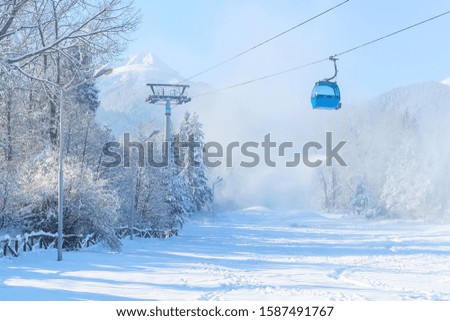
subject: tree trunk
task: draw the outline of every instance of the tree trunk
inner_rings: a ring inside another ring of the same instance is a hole
[[[330,210],[329,201],[328,192],[328,188],[325,175],[324,174],[323,170],[320,171],[323,185],[324,199],[325,205],[325,207],[329,213]]]
[[[330,203],[331,208],[335,209],[336,208],[337,188],[337,180],[336,173],[334,169],[331,169],[332,183],[332,189],[331,196],[332,198]]]
[[[11,114],[12,104],[12,97],[11,89],[7,89],[6,111],[6,128],[7,140],[7,144],[5,152],[5,157],[6,161],[11,161],[12,159],[12,144],[13,146],[12,137]]]
[[[90,118],[88,118],[86,129],[85,131],[85,135],[83,143],[82,158],[81,162],[81,166],[84,166],[85,159],[86,155],[88,139],[89,130],[90,122]]]
[[[59,101],[58,96],[55,92],[50,101],[50,142],[53,147],[57,146],[58,142],[58,133],[59,121],[57,117],[57,108],[58,110],[57,102]],[[54,25],[54,36],[55,42],[59,37],[59,21],[57,15],[57,10],[55,2],[52,2],[53,9]],[[61,88],[61,74],[60,55],[59,51],[56,55],[56,76],[55,83]],[[60,135],[63,133],[59,133]]]

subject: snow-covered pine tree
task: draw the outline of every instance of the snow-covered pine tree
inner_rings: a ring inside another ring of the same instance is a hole
[[[176,192],[179,187],[177,184],[177,180],[175,180],[171,183],[165,182],[167,190],[165,201],[167,213],[161,223],[164,228],[183,228],[184,218],[187,214],[182,202],[180,202],[180,199],[176,197]]]
[[[368,209],[369,203],[369,199],[368,192],[366,187],[362,181],[359,181],[356,186],[356,191],[355,189],[354,195],[350,202],[350,207],[351,205],[352,210],[356,212],[356,214],[360,215],[365,212],[364,211]]]
[[[186,151],[181,155],[183,158],[183,167],[180,174],[187,188],[189,201],[195,212],[199,211],[210,210],[212,202],[212,190],[208,183],[207,174],[207,169],[203,161],[203,155],[204,133],[202,129],[202,125],[199,120],[197,114],[192,114],[186,113],[184,120],[180,129],[180,137],[192,145],[189,148],[190,152]],[[195,142],[195,146],[191,144]]]
[[[172,196],[176,202],[180,204],[186,214],[190,214],[196,211],[195,204],[189,183],[184,174],[184,169],[186,166],[186,162],[188,151],[187,144],[189,140],[189,135],[191,126],[190,122],[191,120],[191,116],[189,112],[186,112],[181,122],[177,133],[174,138],[173,158],[174,162],[172,169]]]

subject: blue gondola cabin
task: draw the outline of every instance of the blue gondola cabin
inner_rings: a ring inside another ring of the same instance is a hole
[[[341,108],[340,95],[340,91],[338,86],[336,82],[324,80],[322,81],[317,81],[312,91],[311,98],[311,102],[313,109],[321,109],[336,110]]]

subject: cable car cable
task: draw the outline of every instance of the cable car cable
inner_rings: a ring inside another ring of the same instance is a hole
[[[341,52],[326,58],[321,59],[305,64],[287,69],[271,74],[250,80],[232,85],[203,93],[193,96],[193,98],[204,96],[216,93],[238,87],[243,86],[255,82],[274,77],[301,69],[330,60],[330,57],[336,57],[341,56],[361,48],[372,44],[393,36],[436,19],[440,18],[450,13],[450,10],[439,14],[427,19],[401,29],[390,33],[383,36],[354,47]]]
[[[449,11],[447,11],[427,19],[414,24],[409,26],[393,32],[386,35],[373,40],[367,42],[352,48],[341,52],[331,57],[338,57],[356,50],[369,45],[385,39],[405,31],[413,28],[431,21],[437,19],[450,13],[450,9]]]
[[[294,26],[274,36],[243,51],[235,55],[216,64],[197,73],[179,82],[180,83],[185,82],[197,77],[210,71],[235,59],[255,49],[268,43],[273,40],[274,40],[299,27],[304,25],[335,9],[350,1],[351,0],[346,0],[314,16],[306,20],[301,22]]]
[[[232,85],[214,90],[196,95],[192,96],[192,98],[196,98],[196,97],[208,95],[223,91],[234,88],[249,84],[255,82],[287,73],[300,69],[304,68],[330,60],[328,59],[330,58],[325,58],[313,62],[298,66],[288,69],[275,73],[257,78],[243,82]]]

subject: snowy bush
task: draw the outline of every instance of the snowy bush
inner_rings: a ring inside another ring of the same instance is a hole
[[[106,181],[102,179],[97,179],[90,169],[80,168],[79,160],[68,156],[64,162],[64,215],[63,234],[70,234],[83,235],[94,233],[98,236],[99,240],[105,241],[112,249],[119,249],[120,243],[114,231],[118,217],[118,198],[113,189],[106,185]],[[22,219],[24,233],[39,230],[53,233],[57,231],[57,218],[58,164],[56,153],[52,151],[47,151],[31,165],[27,164],[23,168],[23,175],[20,181],[21,188],[18,197],[18,216]]]

